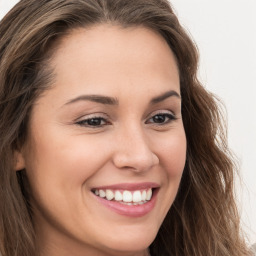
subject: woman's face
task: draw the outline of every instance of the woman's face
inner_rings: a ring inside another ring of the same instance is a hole
[[[186,142],[181,113],[181,103],[178,71],[174,56],[164,39],[153,31],[142,27],[128,28],[106,25],[100,25],[87,29],[81,29],[74,31],[62,40],[50,63],[55,75],[55,82],[37,101],[32,110],[27,141],[18,156],[18,162],[24,164],[31,188],[31,202],[39,247],[43,255],[131,255],[144,255],[146,249],[154,239],[177,193],[185,162],[186,150]]]

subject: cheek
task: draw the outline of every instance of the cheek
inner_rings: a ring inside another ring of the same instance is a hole
[[[72,188],[78,189],[77,185],[81,185],[103,166],[107,158],[107,157],[102,148],[94,138],[86,138],[86,142],[83,138],[83,136],[64,136],[64,134],[48,133],[36,137],[32,145],[29,146],[28,150],[26,167],[29,175],[33,181],[42,185],[47,184],[48,188],[55,187],[65,186],[65,189]],[[31,150],[32,147],[35,150]]]
[[[99,145],[97,145],[97,141],[87,138],[86,141],[80,136],[65,136],[61,134],[50,135],[50,133],[45,133],[35,138],[33,142],[28,148],[26,156],[26,166],[28,178],[31,187],[32,203],[41,212],[45,214],[49,220],[53,221],[54,215],[63,220],[72,218],[77,219],[76,214],[84,208],[83,201],[84,192],[88,185],[88,181],[104,164],[107,158],[103,150],[99,150]],[[64,208],[65,211],[59,210]]]
[[[163,167],[165,171],[167,176],[173,178],[177,177],[179,180],[181,176],[182,175],[185,164],[186,158],[186,141],[185,132],[182,130],[174,134],[167,139],[163,140],[159,148],[160,163],[162,163],[162,167]]]
[[[161,220],[162,222],[173,203],[177,194],[179,187],[185,164],[186,160],[186,138],[185,133],[183,129],[174,129],[167,134],[158,141],[160,142],[156,148],[159,158],[160,168],[162,175],[162,190],[159,191],[159,198],[161,199],[159,202],[159,210],[158,214],[163,217]],[[162,223],[161,221],[159,225]]]

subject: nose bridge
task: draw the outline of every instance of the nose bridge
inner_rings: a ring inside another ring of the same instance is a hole
[[[138,172],[143,171],[149,170],[150,168],[158,163],[158,159],[150,147],[150,144],[146,136],[145,132],[141,126],[142,125],[137,125],[133,124],[125,125],[119,130],[116,140],[116,149],[114,157],[114,161],[115,165],[119,168],[130,168]]]

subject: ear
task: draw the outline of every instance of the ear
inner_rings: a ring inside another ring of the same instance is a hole
[[[22,152],[15,150],[14,155],[14,165],[15,171],[19,171],[25,168],[25,160],[23,155]]]

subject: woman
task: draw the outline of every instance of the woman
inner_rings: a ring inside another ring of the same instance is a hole
[[[226,144],[225,134],[221,122],[221,114],[213,96],[202,87],[196,77],[198,60],[196,48],[179,23],[167,1],[163,0],[51,0],[21,0],[0,23],[0,132],[1,186],[0,199],[1,203],[0,248],[2,256],[25,255],[53,256],[58,255],[191,255],[227,255],[242,256],[251,254],[240,234],[239,221],[233,194],[233,180],[234,164]]]

